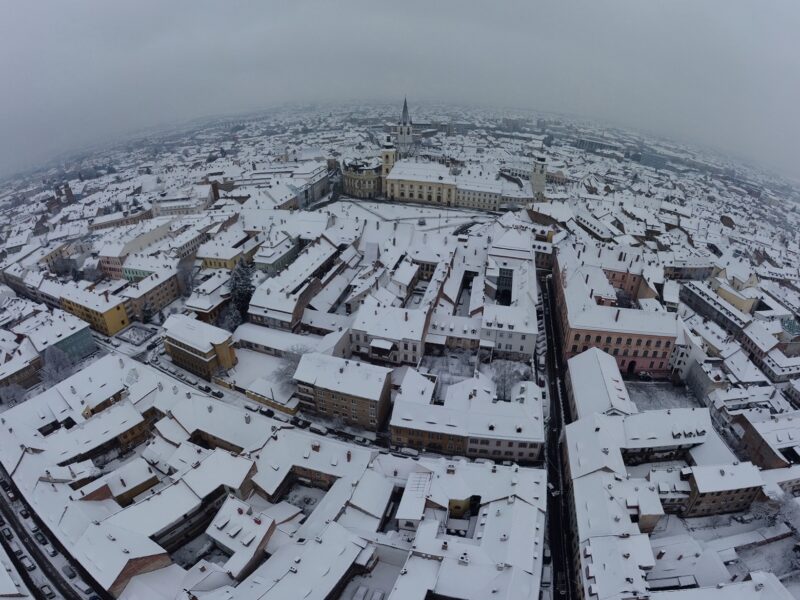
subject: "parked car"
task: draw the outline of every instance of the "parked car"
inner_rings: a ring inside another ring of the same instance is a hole
[[[209,393],[213,390],[212,389],[209,385],[207,385],[204,384],[199,386],[199,389],[204,392]]]
[[[26,508],[22,508],[19,512],[20,516],[21,516],[26,519],[30,517],[30,513],[29,512]]]
[[[51,557],[55,557],[58,553],[54,546],[50,545],[46,545],[45,550],[46,553]]]
[[[218,390],[215,390],[211,392],[211,395],[217,398],[222,398],[224,397],[224,393]]]
[[[326,436],[328,433],[328,429],[325,427],[321,425],[314,424],[309,427],[309,431],[310,431],[321,436]]]
[[[13,491],[14,490],[9,489],[5,491],[9,499],[13,501],[16,500],[16,496]]]
[[[7,540],[11,540],[14,537],[12,531],[7,527],[2,529],[2,534]]]
[[[93,594],[93,589],[87,584],[83,581],[79,579],[79,580],[73,582],[73,586],[82,592],[87,595]],[[92,596],[95,597],[97,596]]]
[[[0,480],[0,488],[2,488],[4,492],[10,489],[10,486],[8,482],[4,480]]]
[[[74,579],[77,575],[77,574],[73,568],[69,565],[64,565],[61,569],[62,573],[68,578],[70,579]]]
[[[45,537],[41,532],[34,532],[34,537],[39,544],[43,545],[47,545],[48,541]]]
[[[28,556],[23,556],[20,558],[20,562],[24,568],[28,571],[32,571],[35,570],[36,566],[31,560]]]
[[[45,584],[40,587],[43,596],[48,599],[56,598],[56,594],[48,584]]]
[[[363,586],[359,586],[359,587],[353,595],[352,600],[366,600],[368,591],[369,591],[367,587]]]

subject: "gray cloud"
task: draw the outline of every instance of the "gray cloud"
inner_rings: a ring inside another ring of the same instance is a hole
[[[360,99],[395,100],[406,93],[412,100],[527,107],[597,118],[721,149],[799,175],[800,129],[796,108],[800,102],[800,55],[796,33],[800,19],[800,4],[786,0],[764,3],[722,0],[656,2],[624,1],[543,3],[529,1],[417,0],[389,3],[360,0],[233,1],[178,0],[113,3],[97,0],[49,1],[5,3],[0,21],[0,79],[5,83],[0,98],[0,173],[12,171],[66,150],[148,126],[207,115],[259,109],[284,102],[334,102]]]

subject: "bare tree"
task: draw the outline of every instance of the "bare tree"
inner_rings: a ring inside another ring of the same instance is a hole
[[[301,344],[295,344],[283,354],[281,366],[271,373],[277,383],[284,383],[292,380],[303,355],[313,350]]]
[[[188,261],[182,261],[178,264],[177,271],[177,276],[179,287],[184,297],[189,297],[192,293],[194,285],[195,275],[194,267],[192,263]]]
[[[800,507],[794,497],[785,492],[780,498],[757,502],[752,503],[750,512],[758,519],[762,521],[768,526],[773,526],[779,523],[786,523],[793,531],[797,532],[800,527]]]
[[[83,272],[83,278],[89,281],[97,281],[102,278],[103,274],[101,271],[96,268],[92,267],[86,267]]]
[[[13,383],[0,388],[0,403],[14,405],[24,398],[26,391],[23,387],[16,383]]]
[[[43,366],[40,372],[42,381],[46,387],[51,387],[59,383],[68,377],[73,373],[74,363],[68,355],[60,349],[54,346],[50,346],[43,352]]]
[[[516,384],[530,376],[530,369],[523,364],[505,360],[497,360],[492,363],[493,372],[493,380],[496,386],[496,392],[499,399],[504,401],[509,399],[513,388]]]

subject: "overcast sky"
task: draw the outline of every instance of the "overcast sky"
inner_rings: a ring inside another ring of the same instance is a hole
[[[25,167],[61,152],[153,125],[215,114],[250,111],[288,102],[374,100],[443,101],[539,109],[601,119],[722,149],[800,176],[800,1],[786,0],[766,2],[729,0],[604,0],[600,2],[505,0],[294,0],[268,1],[140,0],[125,2],[69,0],[3,2],[0,26],[0,175]]]

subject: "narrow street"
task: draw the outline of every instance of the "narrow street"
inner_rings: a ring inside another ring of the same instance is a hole
[[[37,598],[44,598],[40,588],[44,584],[48,584],[60,597],[71,600],[80,600],[84,597],[74,589],[65,579],[54,564],[45,553],[43,547],[33,537],[31,532],[19,513],[19,509],[23,507],[27,508],[17,494],[17,500],[11,501],[4,490],[0,495],[0,513],[7,524],[2,527],[8,527],[14,535],[14,539],[23,552],[32,561],[36,568],[32,571],[20,570],[21,574],[25,573],[32,580],[31,593]],[[0,467],[0,480],[11,485],[11,480],[4,468]],[[11,487],[15,494],[17,488]],[[59,558],[63,561],[60,554]]]
[[[33,512],[22,499],[5,469],[0,465],[0,480],[8,484],[17,498],[12,501],[5,490],[0,495],[0,514],[6,523],[3,528],[8,527],[14,535],[13,540],[22,551],[24,556],[28,556],[35,566],[32,571],[20,570],[21,574],[27,575],[32,582],[31,593],[37,598],[45,598],[40,589],[43,584],[48,584],[59,597],[71,600],[85,600],[87,596],[77,591],[61,572],[58,567],[70,564],[78,575],[84,570],[64,554],[61,545],[55,542],[45,527],[37,521]],[[47,539],[49,544],[59,551],[52,559],[45,553],[45,547],[36,540],[30,528],[38,523],[42,533]],[[99,592],[94,589],[89,597],[107,598],[105,591]],[[32,514],[27,519],[23,518],[19,511],[24,508]],[[9,552],[16,565],[19,560],[15,560],[13,552]],[[4,545],[9,546],[12,540],[4,540]],[[82,580],[78,577],[73,583]],[[82,581],[88,581],[85,576]]]
[[[551,404],[551,412],[547,437],[547,459],[548,481],[553,487],[548,497],[548,536],[552,556],[554,591],[557,597],[569,599],[573,598],[570,555],[567,534],[567,511],[561,462],[560,439],[566,421],[564,400],[566,396],[563,378],[566,371],[562,361],[561,346],[556,330],[555,318],[556,312],[553,301],[551,279],[549,275],[545,280],[542,288],[544,299],[543,305],[545,330],[547,338],[547,366]]]

